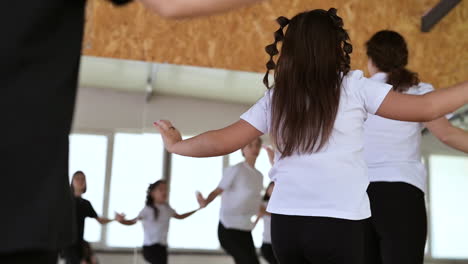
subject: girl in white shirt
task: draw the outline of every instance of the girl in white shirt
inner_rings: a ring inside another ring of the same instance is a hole
[[[367,238],[367,264],[422,264],[424,260],[424,255],[427,230],[427,220],[424,195],[426,188],[426,172],[420,152],[421,134],[422,129],[426,127],[440,140],[446,144],[461,151],[468,152],[468,132],[455,127],[444,117],[425,123],[405,122],[392,120],[370,114],[364,126],[364,155],[369,168],[370,184],[368,190],[372,213]],[[434,91],[432,85],[420,82],[416,73],[410,71],[405,68],[408,62],[408,50],[404,38],[397,32],[385,30],[376,33],[367,43],[368,67],[369,71],[372,75],[371,79],[381,83],[387,83],[393,86],[394,91],[405,94],[420,95]]]
[[[140,221],[142,221],[144,232],[143,255],[146,261],[152,264],[167,264],[167,239],[170,219],[173,217],[177,219],[184,219],[190,216],[199,210],[199,209],[183,214],[177,214],[168,203],[167,181],[159,180],[149,186],[147,190],[146,204],[137,217],[127,221],[124,214],[118,214],[116,220],[125,225],[133,225]]]
[[[245,161],[225,169],[221,180],[217,188],[210,193],[205,200],[202,195],[198,194],[199,203],[205,207],[217,197],[221,195],[220,221],[218,227],[218,238],[221,246],[234,260],[236,264],[259,264],[259,262],[251,232],[254,227],[254,224],[251,219],[258,211],[261,206],[261,192],[263,188],[263,174],[254,167],[262,145],[262,140],[257,138],[241,149]]]
[[[390,85],[365,79],[360,71],[350,72],[350,55],[352,49],[341,19],[333,8],[329,10],[314,10],[298,14],[290,20],[284,17],[277,18],[281,28],[275,32],[275,42],[265,48],[271,58],[267,65],[268,70],[275,69],[274,89],[269,89],[261,99],[236,122],[225,128],[207,132],[183,141],[180,134],[169,121],[163,120],[155,123],[163,138],[166,149],[170,152],[185,156],[204,157],[225,155],[239,149],[261,135],[269,133],[278,149],[270,176],[276,185],[267,209],[272,215],[272,245],[279,263],[306,263],[363,264],[364,250],[365,219],[370,218],[370,205],[366,191],[368,185],[367,166],[362,155],[364,122],[368,113],[375,114],[389,118],[411,121],[430,121],[451,112],[468,102],[468,82],[421,96],[406,95],[392,91]],[[272,57],[279,53],[276,45],[279,40],[283,42],[280,56],[276,64]],[[268,88],[268,71],[264,81]]]

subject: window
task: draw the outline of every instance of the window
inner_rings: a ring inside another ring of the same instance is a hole
[[[179,213],[183,213],[194,210],[199,207],[195,195],[196,191],[200,191],[206,197],[210,192],[216,188],[221,178],[223,169],[223,157],[203,158],[190,158],[177,155],[172,155],[170,198],[170,205]],[[177,248],[204,249],[220,249],[217,237],[217,231],[219,220],[220,199],[218,198],[209,205],[209,206],[186,219],[182,220],[173,219],[170,226],[168,242],[170,247]]]
[[[268,185],[270,181],[269,174],[269,170],[271,169],[271,165],[268,156],[267,152],[263,149],[262,149],[257,159],[255,167],[263,174],[264,178],[263,182],[265,190]],[[252,234],[256,247],[261,247],[262,243],[263,226],[263,222],[261,219],[253,231]],[[240,150],[239,150],[229,155],[229,161],[230,167],[240,162],[245,161]]]
[[[69,165],[70,182],[72,176],[76,171],[80,170],[84,172],[86,176],[87,186],[87,191],[82,197],[90,201],[98,215],[102,215],[103,211],[103,206],[104,188],[106,168],[107,140],[107,136],[96,135],[74,134],[70,136]],[[101,227],[95,219],[86,218],[85,226],[84,239],[90,242],[96,242],[100,240],[101,232]]]
[[[116,212],[124,212],[129,220],[137,216],[140,211],[144,206],[146,195],[146,190],[149,184],[154,182],[162,178],[164,148],[161,138],[159,134],[138,134],[116,133],[114,143],[111,186],[110,187],[109,215],[113,215]],[[107,245],[115,247],[140,247],[143,243],[143,230],[141,224],[138,223],[133,226],[125,226],[115,222],[108,224],[107,241]]]
[[[468,245],[465,238],[468,237],[468,228],[465,227],[468,222],[468,212],[465,205],[468,198],[468,157],[432,155],[429,159],[430,177],[431,218],[432,257],[436,258],[468,258]]]

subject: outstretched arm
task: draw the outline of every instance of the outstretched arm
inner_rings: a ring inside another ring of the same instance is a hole
[[[121,213],[121,214],[116,213],[116,215],[115,220],[124,225],[133,225],[137,223],[140,218],[138,217],[135,218],[130,220],[126,220],[125,218],[125,214]]]
[[[468,153],[468,132],[460,128],[454,126],[444,117],[435,120],[424,124],[430,131],[435,136],[442,142],[447,145],[455,149],[459,150],[463,152]]]
[[[164,120],[153,123],[162,135],[165,147],[170,152],[184,156],[197,157],[209,157],[226,155],[235,151],[243,147],[255,139],[263,134],[254,127],[244,120],[240,120],[229,126],[222,129],[210,131],[201,134],[192,138],[186,140],[182,140],[180,132],[172,126],[171,122]]]
[[[192,215],[201,209],[197,209],[183,214],[174,213],[173,217],[177,219],[184,219]]]
[[[185,18],[201,16],[219,13],[223,12],[243,6],[262,1],[260,0],[141,0],[142,3],[151,10],[163,17],[174,18]]]
[[[207,206],[217,197],[222,194],[223,191],[224,190],[218,187],[210,193],[208,197],[206,199],[204,198],[203,197],[201,193],[197,193],[197,199],[201,207],[203,207],[203,208]]]
[[[96,217],[98,218],[94,218],[101,224],[107,224],[115,220],[113,219],[112,219],[101,217]]]
[[[423,95],[409,95],[391,91],[387,95],[375,114],[383,117],[396,120],[418,122],[428,122],[439,118],[458,109],[468,102],[468,81],[444,89],[440,89]]]

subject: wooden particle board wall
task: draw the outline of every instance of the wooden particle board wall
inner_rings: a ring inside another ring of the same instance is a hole
[[[148,11],[139,3],[133,3],[122,8],[115,8],[105,0],[88,0],[87,17],[83,50],[84,55],[140,60],[258,72],[263,72],[267,57],[264,51],[264,46],[272,42],[272,34],[278,28],[273,19],[281,15],[290,17],[297,13],[308,9],[336,7],[345,22],[345,27],[349,30],[354,48],[352,59],[353,68],[366,69],[366,59],[364,45],[367,39],[378,30],[387,29],[396,30],[404,35],[410,47],[410,69],[419,72],[422,80],[433,84],[437,87],[443,87],[468,78],[468,1],[463,1],[428,33],[421,33],[420,28],[420,19],[424,13],[437,4],[439,0],[318,0],[272,0],[220,15],[194,19],[178,20],[164,19]]]

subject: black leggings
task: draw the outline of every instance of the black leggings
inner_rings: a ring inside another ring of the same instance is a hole
[[[427,230],[427,221],[424,194],[421,190],[409,184],[400,182],[374,182],[369,185],[368,192],[371,204],[372,216],[367,227],[366,238],[366,260],[367,264],[423,264]]]
[[[292,216],[272,214],[271,224],[271,228],[273,247],[278,262],[282,264],[299,263],[303,264],[307,263],[314,264],[363,264],[364,260],[364,233],[366,220],[355,221],[342,219],[322,217]]]
[[[272,245],[268,243],[263,243],[262,248],[261,246],[261,251],[263,258],[265,258],[269,264],[277,264],[278,262],[276,259],[276,258],[273,251]]]
[[[159,244],[153,244],[155,245],[147,246],[143,246],[143,255],[145,260],[152,264],[167,264],[167,247],[163,245]]]
[[[32,251],[30,252],[22,252],[10,254],[0,254],[0,263],[5,264],[33,264],[31,263],[38,264],[57,264],[58,258],[58,253],[50,251]]]
[[[227,254],[231,255],[234,259],[236,264],[259,264],[258,255],[257,257],[256,250],[251,233],[252,232],[233,229],[228,229],[223,226],[222,223],[219,223],[218,230],[218,236],[220,244]]]

